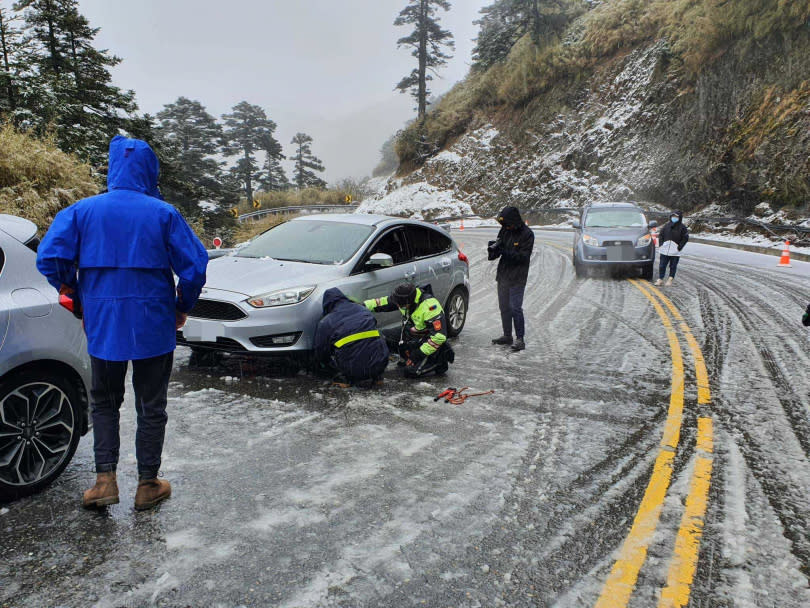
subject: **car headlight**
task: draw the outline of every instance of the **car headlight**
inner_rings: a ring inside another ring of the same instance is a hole
[[[638,239],[637,244],[636,242],[636,247],[645,247],[649,245],[650,244],[652,240],[652,236],[649,234],[647,234]]]
[[[590,235],[584,234],[582,237],[583,242],[587,245],[595,247],[599,247],[599,243],[598,239]]]
[[[250,298],[246,302],[255,308],[264,308],[296,304],[301,302],[311,295],[316,286],[302,286],[293,288],[278,290]]]

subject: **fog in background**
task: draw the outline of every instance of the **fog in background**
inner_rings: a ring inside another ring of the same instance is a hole
[[[407,0],[231,0],[140,0],[134,3],[117,0],[80,0],[80,9],[94,27],[101,27],[96,43],[124,59],[113,72],[117,86],[135,90],[140,111],[154,114],[180,96],[198,100],[217,118],[241,100],[261,106],[278,125],[277,137],[289,155],[291,138],[298,130],[314,137],[313,152],[324,161],[326,181],[369,175],[379,159],[379,148],[386,139],[415,115],[413,98],[393,90],[396,83],[416,65],[408,50],[396,48],[396,40],[409,32],[408,28],[395,28],[392,23]],[[476,29],[472,23],[491,0],[453,0],[450,13],[439,12],[442,25],[454,33],[456,46],[455,56],[432,83],[433,94],[444,93],[468,72]]]

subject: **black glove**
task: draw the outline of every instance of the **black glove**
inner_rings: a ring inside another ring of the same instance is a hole
[[[487,248],[488,254],[488,260],[492,260],[496,259],[501,252],[501,245],[499,241],[490,241]]]
[[[810,304],[809,304],[804,314],[803,313],[802,321],[803,325],[807,327],[810,326]]]

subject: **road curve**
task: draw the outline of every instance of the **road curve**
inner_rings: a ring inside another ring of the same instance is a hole
[[[92,476],[92,442],[86,438],[64,476],[44,494],[12,504],[0,517],[0,606],[594,606],[638,518],[672,412],[673,348],[657,308],[638,286],[621,278],[576,279],[570,261],[570,234],[539,231],[525,302],[528,350],[515,354],[489,344],[501,331],[494,290],[495,265],[486,261],[485,246],[493,232],[483,229],[454,234],[471,260],[471,316],[455,346],[458,358],[448,377],[408,383],[391,373],[379,392],[341,391],[309,376],[285,379],[268,368],[232,362],[222,369],[190,370],[185,349],[178,352],[163,473],[175,486],[175,496],[155,513],[134,513],[133,398],[128,394],[122,424],[121,503],[100,516],[77,509],[78,497]],[[665,589],[702,449],[698,444],[698,416],[709,416],[714,424],[711,481],[694,582],[690,589],[691,606],[810,606],[810,504],[809,337],[798,321],[807,299],[808,264],[776,270],[774,258],[690,244],[675,285],[663,292],[682,316],[707,364],[711,396],[710,413],[700,412],[696,360],[677,322],[673,322],[683,359],[683,408],[676,447],[671,450],[671,476],[626,606],[657,606]],[[497,392],[456,406],[432,401],[447,385]],[[662,300],[656,299],[666,315],[675,316]]]

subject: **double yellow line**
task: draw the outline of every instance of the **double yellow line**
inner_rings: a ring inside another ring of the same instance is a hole
[[[656,288],[638,280],[630,280],[632,284],[649,299],[663,323],[670,344],[672,363],[672,379],[669,409],[652,474],[628,535],[625,540],[596,604],[596,608],[625,608],[629,602],[658,524],[671,479],[674,459],[679,446],[683,416],[685,375],[682,351],[676,326],[688,345],[694,361],[698,396],[698,413],[695,461],[684,511],[679,528],[666,582],[658,603],[659,608],[680,608],[688,605],[698,559],[712,473],[713,429],[709,410],[711,399],[708,374],[704,358],[694,335],[673,303]]]

